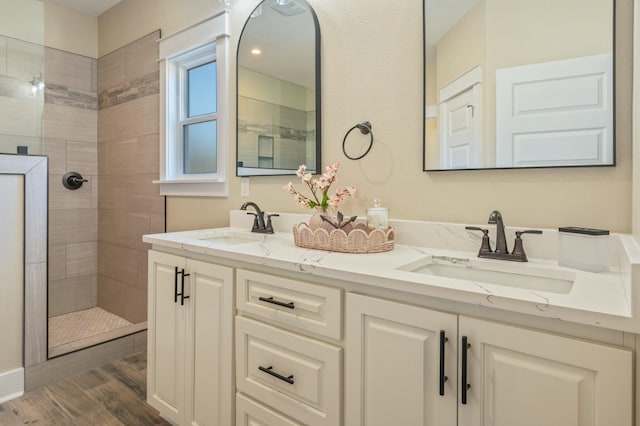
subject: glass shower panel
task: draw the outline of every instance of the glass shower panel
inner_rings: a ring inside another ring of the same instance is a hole
[[[18,153],[43,154],[44,66],[44,42],[43,37],[44,17],[43,2],[38,0],[0,0],[0,73],[0,136],[0,153]]]

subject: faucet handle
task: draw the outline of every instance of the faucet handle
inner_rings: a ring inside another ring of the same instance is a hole
[[[267,217],[266,229],[265,232],[268,233],[274,233],[271,217],[277,217],[280,215],[278,214],[268,214]]]
[[[541,234],[544,232],[541,230],[524,230],[515,232],[516,236],[513,252],[511,254],[520,258],[521,261],[526,262],[528,261],[523,245],[523,241],[521,237],[524,234]]]
[[[482,254],[491,253],[492,251],[490,244],[489,235],[489,230],[485,228],[483,228],[472,226],[466,226],[465,228],[466,230],[475,231],[481,231],[483,234],[481,247],[479,251],[479,256]]]
[[[543,234],[543,231],[541,230],[523,230],[521,231],[517,231],[515,232],[516,236],[516,238],[521,238],[519,237],[523,234]]]

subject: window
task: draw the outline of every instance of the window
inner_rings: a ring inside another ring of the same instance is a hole
[[[161,82],[161,156],[160,179],[154,182],[161,184],[160,193],[164,195],[207,196],[228,196],[228,132],[227,118],[228,85],[227,54],[228,35],[226,31],[227,11],[216,16],[160,40]]]

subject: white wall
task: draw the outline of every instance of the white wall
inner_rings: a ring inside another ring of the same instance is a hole
[[[1,344],[0,355],[0,402],[7,397],[23,389],[15,389],[15,376],[22,374],[21,370],[23,366],[23,312],[24,272],[24,178],[19,175],[0,175],[0,192],[2,199],[0,206],[0,248],[0,269],[2,276],[0,283],[0,337]]]
[[[422,6],[421,1],[375,2],[364,0],[309,0],[318,16],[322,37],[323,164],[339,160],[343,165],[338,182],[338,186],[359,185],[360,194],[344,206],[346,214],[363,214],[374,198],[380,197],[391,210],[391,217],[407,219],[483,223],[493,209],[501,210],[508,225],[526,227],[590,226],[625,232],[631,231],[631,72],[632,13],[630,0],[616,1],[619,17],[617,83],[617,167],[494,171],[422,172],[423,103]],[[100,54],[105,54],[157,28],[167,34],[219,10],[224,6],[216,1],[190,0],[125,0],[99,18]],[[290,195],[281,189],[293,177],[271,177],[251,178],[250,198],[240,198],[240,179],[231,174],[229,199],[169,198],[167,202],[168,230],[224,226],[227,222],[227,211],[251,199],[268,211],[302,212]],[[340,148],[345,131],[362,120],[371,120],[376,141],[370,155],[355,163],[345,158]],[[235,51],[242,26],[258,0],[234,0],[231,6],[231,50]],[[230,116],[230,167],[235,162],[235,78],[232,72]],[[231,65],[235,68],[235,54]]]

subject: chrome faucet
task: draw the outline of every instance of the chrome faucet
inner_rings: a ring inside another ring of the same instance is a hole
[[[247,212],[248,215],[254,215],[254,220],[251,232],[272,234],[274,233],[272,225],[271,218],[275,216],[280,216],[276,214],[267,215],[267,222],[265,223],[264,213],[255,202],[245,202],[240,208],[241,210],[245,210],[249,207],[253,207],[257,213]]]
[[[496,210],[489,215],[488,224],[496,224],[496,250],[491,250],[489,239],[489,230],[477,227],[468,226],[464,229],[483,232],[482,244],[477,257],[504,260],[526,262],[528,261],[523,245],[522,234],[542,234],[542,230],[528,230],[516,231],[516,237],[513,250],[510,254],[507,247],[504,225],[501,213]]]

